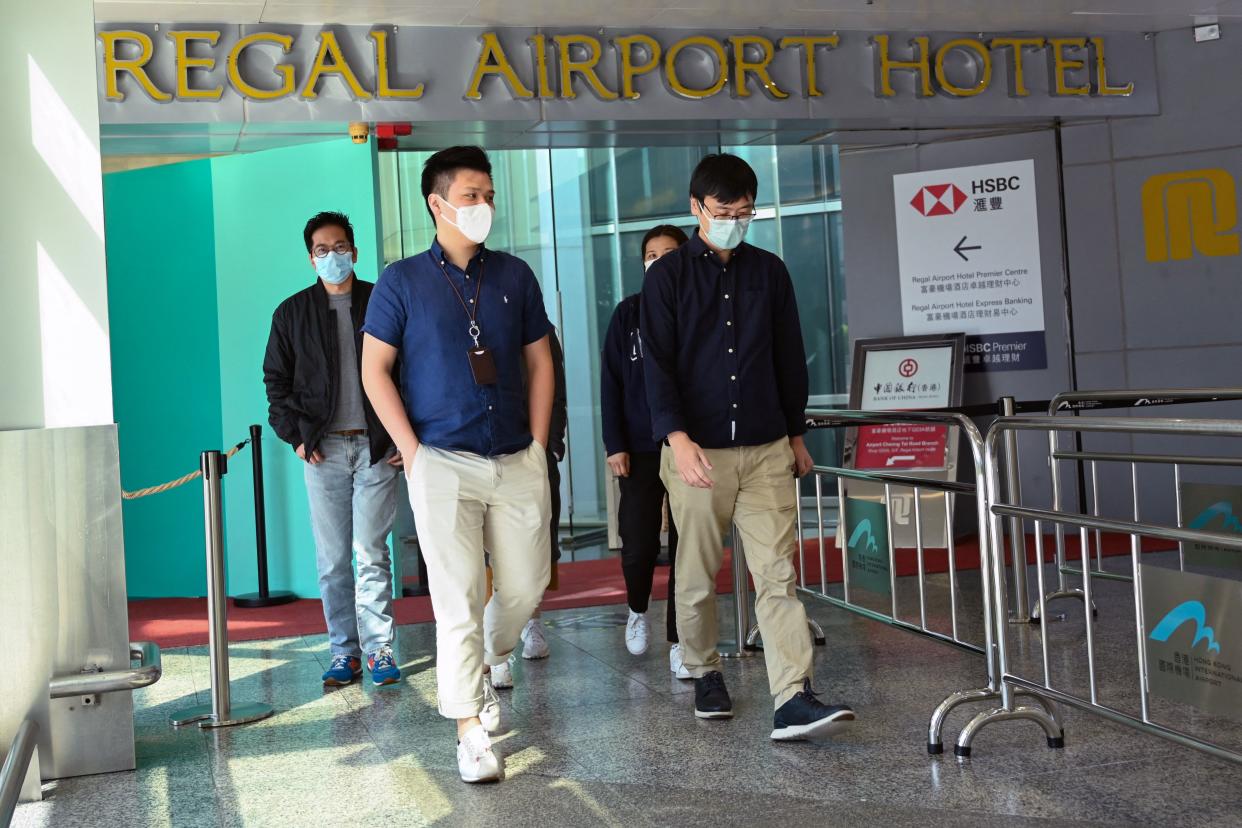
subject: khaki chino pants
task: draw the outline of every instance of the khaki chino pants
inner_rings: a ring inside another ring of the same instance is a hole
[[[737,526],[742,539],[746,561],[756,587],[755,611],[763,640],[770,690],[778,707],[802,689],[803,679],[812,677],[812,644],[805,609],[795,593],[796,575],[794,570],[796,502],[794,483],[794,455],[786,437],[766,445],[704,450],[712,465],[710,490],[685,485],[676,469],[672,448],[662,449],[661,476],[669,492],[670,505],[679,536],[675,575],[677,623],[685,666],[695,678],[719,668],[716,578],[723,562],[723,542],[732,522]]]
[[[439,712],[450,720],[477,716],[483,704],[483,664],[496,665],[505,661],[518,644],[521,630],[539,604],[550,577],[550,495],[545,452],[536,442],[527,449],[510,455],[489,458],[467,452],[447,451],[424,445],[416,453],[409,475],[410,500],[426,565],[436,626]],[[489,551],[495,590],[488,600],[484,549]]]

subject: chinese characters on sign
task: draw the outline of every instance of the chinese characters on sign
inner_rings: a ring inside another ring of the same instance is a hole
[[[1046,369],[1047,365],[1037,211],[1033,160],[896,175],[893,180],[895,198],[903,325],[905,335],[962,331],[967,334],[965,371]]]
[[[918,348],[866,351],[861,406],[863,410],[911,410],[947,407],[950,403],[953,349],[950,345]],[[860,469],[939,468],[944,467],[947,441],[947,430],[939,425],[895,424],[879,426],[864,426],[859,429],[855,467]]]
[[[1242,720],[1242,582],[1145,565],[1142,569],[1144,628],[1147,657],[1148,692],[1167,699],[1191,705],[1207,713]]]

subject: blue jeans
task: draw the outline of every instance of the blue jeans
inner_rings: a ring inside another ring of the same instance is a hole
[[[317,560],[319,586],[332,654],[359,657],[394,643],[391,560],[388,539],[395,516],[399,469],[384,461],[371,465],[368,435],[347,436],[327,434],[318,449],[324,460],[317,464],[305,463],[305,474]]]

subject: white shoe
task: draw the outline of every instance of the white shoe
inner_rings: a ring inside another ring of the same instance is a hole
[[[542,659],[548,657],[550,651],[543,632],[543,626],[540,618],[532,618],[526,624],[521,634],[521,639],[524,643],[523,657],[527,659]]]
[[[496,689],[509,689],[513,687],[512,667],[507,659],[504,663],[497,665],[492,665],[490,673],[492,687]]]
[[[493,751],[489,737],[484,727],[476,726],[467,731],[458,742],[457,753],[460,777],[465,782],[497,781],[503,777],[503,762]]]
[[[482,709],[478,715],[483,728],[488,732],[494,732],[500,729],[500,705],[499,698],[494,688],[490,674],[484,674],[484,701]]]
[[[632,655],[641,655],[648,650],[650,634],[649,627],[645,613],[637,613],[631,610],[626,628],[626,647]]]
[[[670,648],[669,657],[670,670],[678,680],[689,680],[693,678],[691,674],[684,665],[683,656],[680,644],[675,644]]]

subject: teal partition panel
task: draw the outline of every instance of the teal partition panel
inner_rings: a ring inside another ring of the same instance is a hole
[[[273,310],[284,298],[311,284],[315,278],[301,234],[307,219],[321,210],[336,210],[350,215],[360,256],[356,271],[360,277],[373,282],[378,277],[378,207],[372,145],[355,146],[346,139],[213,159],[212,172],[217,286],[221,428],[227,444],[244,438],[251,423],[263,423],[266,504],[270,581],[272,588],[289,589],[306,598],[319,596],[302,461],[267,427],[267,406],[262,377],[262,363]],[[241,454],[225,481],[225,509],[230,595],[257,589],[252,485],[249,457]]]
[[[210,162],[205,160],[106,175],[104,181],[108,291],[115,416],[119,425],[122,487],[132,490],[171,480],[197,468],[199,452],[221,444],[221,409],[215,250]],[[141,499],[126,501],[123,507],[127,586],[131,598],[205,594],[202,486],[195,481],[180,488]]]

